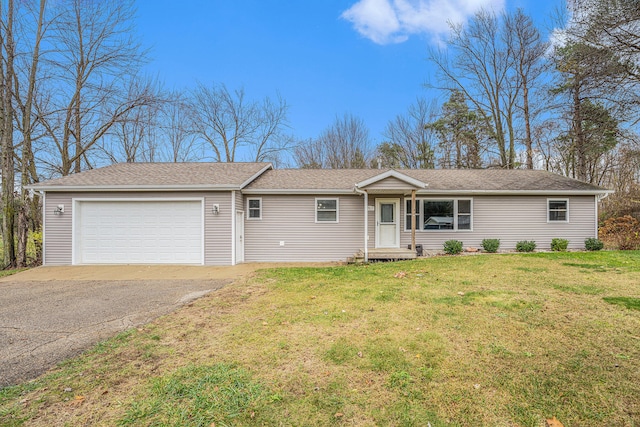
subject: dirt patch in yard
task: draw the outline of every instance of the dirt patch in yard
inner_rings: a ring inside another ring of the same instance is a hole
[[[340,263],[246,263],[233,266],[200,266],[178,265],[96,265],[74,266],[42,266],[9,276],[0,279],[0,283],[5,282],[24,282],[58,280],[170,280],[174,279],[187,280],[208,280],[229,279],[233,280],[243,277],[260,269],[301,266],[327,266],[336,265]]]

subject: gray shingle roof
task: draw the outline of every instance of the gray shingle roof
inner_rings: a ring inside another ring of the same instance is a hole
[[[384,171],[373,169],[277,169],[261,176],[247,187],[247,189],[256,190],[266,189],[271,190],[347,190],[352,191],[356,183],[377,175]]]
[[[499,169],[479,170],[455,170],[434,169],[430,170],[397,170],[397,172],[426,183],[427,187],[420,192],[440,191],[502,192],[512,191],[535,192],[587,192],[594,193],[607,191],[600,187],[548,172],[537,170],[503,170]],[[355,184],[385,172],[390,169],[355,169],[337,170],[282,169],[270,171],[262,175],[248,186],[247,190],[253,192],[287,190],[353,190]]]
[[[164,187],[173,188],[239,188],[249,180],[255,177],[263,169],[271,167],[270,163],[197,163],[120,163],[105,167],[46,181],[33,185],[32,188],[39,190],[47,190],[79,188],[136,188],[160,188]]]
[[[248,184],[245,188],[250,193],[269,192],[352,192],[356,184],[388,171],[390,169],[284,169],[270,170],[271,163],[121,163],[31,185],[32,189],[49,191],[141,189],[239,189]],[[428,184],[420,193],[437,192],[541,192],[570,192],[601,193],[607,191],[600,187],[548,172],[535,170],[451,170],[438,169],[434,170],[395,170],[400,173]]]
[[[397,171],[428,184],[427,191],[443,190],[464,191],[462,190],[481,191],[582,191],[590,192],[605,191],[603,188],[549,172],[540,170],[511,170],[497,169],[475,170],[449,170],[438,169],[436,170],[401,170]]]

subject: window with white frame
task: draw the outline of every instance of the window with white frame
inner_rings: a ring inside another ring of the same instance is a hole
[[[260,198],[248,198],[247,201],[247,205],[248,219],[261,219],[262,205]]]
[[[337,198],[315,198],[316,212],[316,222],[338,222],[338,211],[339,203]]]
[[[406,199],[405,220],[405,230],[411,230],[412,224],[412,199]],[[420,210],[421,201],[416,199],[415,204],[416,208],[415,217],[416,230],[420,230],[420,214],[421,208]]]
[[[548,222],[568,222],[569,218],[569,203],[568,199],[548,199]]]
[[[428,231],[441,230],[457,231],[472,230],[472,199],[423,199],[416,199],[416,211],[414,214],[416,218],[416,230]],[[411,203],[411,199],[406,199],[405,220],[405,231],[411,231],[411,218],[412,214]]]

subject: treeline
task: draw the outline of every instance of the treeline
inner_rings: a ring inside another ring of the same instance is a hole
[[[635,0],[573,0],[568,6],[568,17],[549,43],[528,16],[521,11],[497,15],[481,11],[465,26],[455,26],[443,47],[429,51],[428,58],[438,69],[426,92],[439,95],[432,100],[418,96],[406,111],[389,121],[380,144],[372,146],[367,127],[355,114],[340,116],[317,137],[297,142],[290,134],[287,102],[278,96],[256,100],[247,96],[242,88],[200,83],[181,91],[165,91],[159,81],[141,73],[150,56],[134,35],[135,11],[131,0],[108,2],[88,0],[8,0],[0,4],[0,147],[2,183],[2,225],[4,266],[26,266],[29,233],[39,229],[41,221],[38,196],[23,190],[29,184],[115,162],[192,161],[272,161],[281,166],[328,168],[392,167],[401,168],[542,168],[615,189],[616,195],[607,199],[609,211],[624,214],[638,211],[640,156],[640,143],[636,132],[640,118],[640,11]]]

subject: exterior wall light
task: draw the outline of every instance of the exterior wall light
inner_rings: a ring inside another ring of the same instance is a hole
[[[212,212],[214,215],[218,215],[220,213],[219,204],[213,204],[212,207]]]
[[[54,215],[60,215],[60,214],[64,213],[64,205],[58,205],[58,206],[54,208]]]

